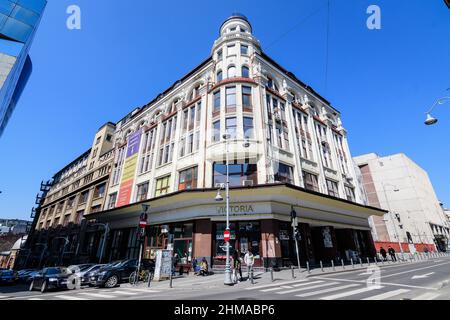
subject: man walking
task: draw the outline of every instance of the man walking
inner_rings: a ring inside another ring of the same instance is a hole
[[[247,251],[244,257],[244,261],[247,266],[247,281],[250,280],[250,273],[252,269],[254,262],[254,257],[251,251]]]
[[[385,261],[387,260],[387,254],[386,250],[382,247],[380,249],[380,253],[384,262]]]
[[[392,261],[396,262],[397,261],[395,253],[395,250],[391,247],[389,245],[388,252],[391,257]]]

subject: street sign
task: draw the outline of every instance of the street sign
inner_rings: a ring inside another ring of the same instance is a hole
[[[139,227],[141,228],[145,228],[147,224],[147,221],[143,220],[142,219],[139,223]]]
[[[231,235],[229,230],[225,230],[224,233],[224,241],[228,242],[230,239],[230,237]]]

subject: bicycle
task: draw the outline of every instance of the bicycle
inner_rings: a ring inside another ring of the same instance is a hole
[[[132,272],[129,278],[129,281],[131,285],[137,285],[139,281],[141,281],[145,283],[148,283],[153,277],[153,273],[148,270],[140,270],[138,275],[136,271]]]

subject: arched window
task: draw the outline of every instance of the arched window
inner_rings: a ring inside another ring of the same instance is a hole
[[[243,66],[242,69],[242,77],[247,78],[249,78],[250,74],[249,68],[247,66]]]
[[[223,74],[222,70],[219,70],[217,73],[216,79],[217,77],[217,82],[219,82],[223,80]]]
[[[195,86],[192,91],[190,96],[190,100],[194,99],[195,98],[199,95],[199,91],[201,87],[201,84],[199,84]]]
[[[230,66],[228,69],[228,78],[231,78],[236,77],[236,67],[234,66]]]

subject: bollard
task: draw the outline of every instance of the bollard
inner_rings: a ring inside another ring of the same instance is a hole
[[[170,288],[174,287],[172,285],[172,271],[170,274],[169,281],[170,279],[169,284]]]
[[[323,263],[320,259],[320,263],[321,271],[324,272]]]
[[[153,275],[151,272],[149,275],[148,283],[147,286],[150,287],[151,286],[151,282]]]
[[[275,281],[274,280],[273,273],[273,267],[270,268],[271,278],[271,282]]]
[[[353,269],[355,268],[353,260],[353,258],[351,258],[351,265]]]
[[[363,267],[362,259],[360,258],[359,257],[360,266]]]
[[[253,269],[253,265],[252,267],[251,265],[250,270],[251,284],[254,284]]]
[[[295,278],[294,267],[295,266],[291,265],[292,277],[294,280]]]
[[[308,273],[312,272],[310,270],[310,268],[309,261],[306,261],[306,264]]]
[[[341,260],[341,264],[343,269],[345,269],[344,262],[342,258]]]
[[[334,262],[335,261],[331,260],[331,264],[333,269],[333,271],[335,271],[335,267]]]
[[[367,263],[369,267],[370,265],[370,261],[368,256],[367,258]]]

